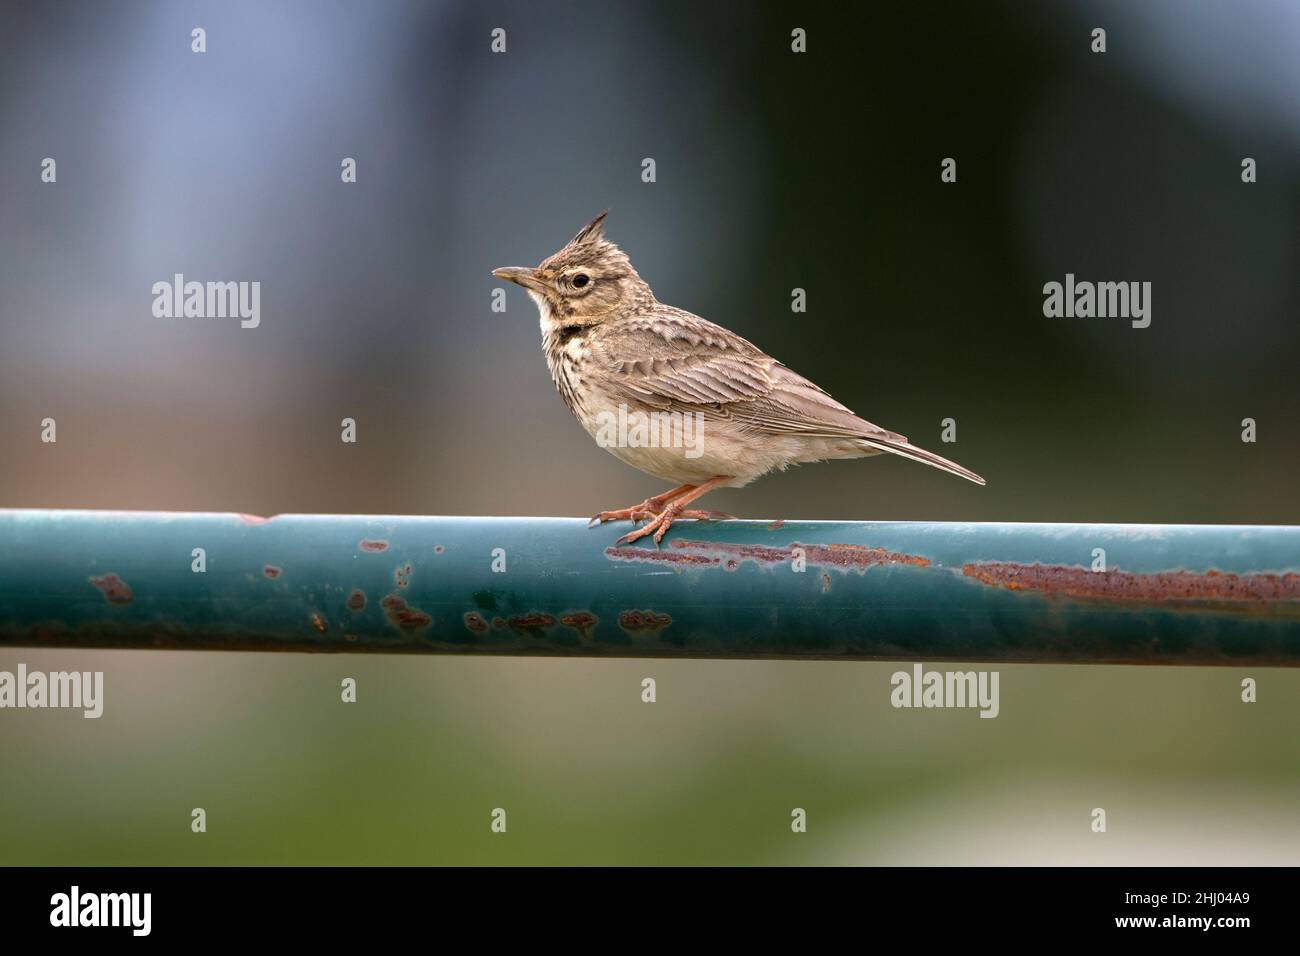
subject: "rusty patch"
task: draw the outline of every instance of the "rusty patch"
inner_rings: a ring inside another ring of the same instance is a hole
[[[437,545],[434,549],[435,554],[439,554],[440,555],[444,553],[445,549],[443,545]]]
[[[409,584],[410,576],[412,571],[412,567],[409,563],[394,570],[395,583],[398,588],[406,588]]]
[[[665,613],[657,613],[651,610],[642,611],[633,609],[622,611],[619,616],[619,625],[625,630],[631,632],[657,632],[671,625],[672,621],[671,616]]]
[[[470,611],[463,614],[463,619],[466,629],[477,635],[481,635],[487,632],[489,627],[488,623],[482,615],[475,611]]]
[[[536,631],[556,626],[557,621],[552,615],[540,612],[530,612],[525,614],[513,615],[504,623],[512,629],[523,631]]]
[[[590,640],[594,629],[598,622],[597,616],[585,611],[563,615],[560,619],[560,623],[573,629],[584,642]]]
[[[133,593],[129,585],[114,573],[109,573],[102,576],[93,576],[89,578],[89,582],[103,593],[106,601],[111,604],[124,605],[131,603],[133,599]]]
[[[386,540],[378,539],[364,539],[359,542],[358,546],[361,551],[372,553],[378,553],[386,551],[390,545]]]
[[[352,611],[359,611],[365,608],[367,598],[364,592],[359,589],[353,589],[349,594],[345,602],[345,606]]]
[[[1195,604],[1239,609],[1264,603],[1300,600],[1300,573],[1253,573],[1242,575],[1212,570],[1204,572],[1177,571],[1141,573],[1112,570],[1095,572],[1084,567],[1006,562],[976,562],[963,565],[963,575],[984,584],[1010,590],[1024,590],[1098,600],[1156,604]]]
[[[785,519],[775,519],[767,525],[767,530],[772,531],[776,531],[782,528],[785,524]]]
[[[269,579],[276,579],[282,574],[282,568],[268,564],[264,566],[263,571],[264,576]]]
[[[311,616],[311,621],[312,625],[318,632],[323,633],[327,630],[327,625],[323,616],[319,612],[314,612]]]
[[[667,551],[636,547],[606,548],[605,555],[611,559],[660,563],[672,566],[718,566],[733,572],[745,561],[753,561],[761,566],[787,564],[794,558],[794,548],[802,548],[808,565],[863,572],[873,566],[904,565],[927,568],[932,564],[928,558],[879,548],[848,544],[806,545],[795,543],[787,547],[714,543],[685,540],[672,540]]]
[[[420,609],[409,606],[403,598],[395,594],[390,593],[383,598],[380,603],[385,612],[385,616],[389,623],[406,632],[421,630],[430,626],[432,622],[431,617]]]
[[[608,559],[664,564],[679,566],[708,566],[720,564],[720,558],[653,549],[627,546],[628,547],[607,547],[604,552]]]
[[[930,559],[917,555],[889,551],[883,548],[844,544],[831,544],[824,546],[808,545],[804,547],[808,563],[819,566],[826,566],[862,572],[871,566],[886,565],[903,565],[923,568],[932,566]]]

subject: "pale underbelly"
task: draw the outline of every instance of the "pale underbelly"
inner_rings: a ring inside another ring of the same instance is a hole
[[[738,429],[733,421],[709,417],[697,412],[678,413],[653,412],[610,403],[588,401],[585,408],[574,411],[580,423],[598,445],[628,465],[673,484],[698,484],[720,475],[733,478],[725,485],[738,488],[773,470],[782,469],[791,464],[828,459],[861,456],[864,450],[847,444],[793,436],[758,435]]]

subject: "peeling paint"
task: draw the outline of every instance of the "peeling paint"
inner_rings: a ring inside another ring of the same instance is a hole
[[[380,539],[363,539],[359,542],[358,546],[361,551],[371,553],[378,553],[386,551],[389,546],[388,541]]]
[[[619,613],[619,625],[626,631],[635,633],[640,632],[657,632],[673,624],[671,616],[665,613],[657,613],[652,610],[643,611],[632,609]]]
[[[607,547],[604,551],[605,556],[612,560],[653,563],[674,566],[711,566],[720,564],[720,558],[639,547],[626,546],[624,547]]]
[[[824,546],[797,544],[793,547],[804,547],[808,565],[824,566],[863,573],[870,567],[898,565],[926,568],[931,566],[931,560],[922,556],[892,551],[883,548],[844,544],[831,544]]]
[[[1014,591],[1023,590],[1081,598],[1144,604],[1193,604],[1242,609],[1269,603],[1300,601],[1300,573],[1253,573],[1241,575],[1219,571],[1191,572],[1183,570],[1149,573],[1128,572],[1119,570],[1093,571],[1085,567],[1007,562],[974,562],[963,565],[962,575],[986,585]]]
[[[512,630],[534,633],[555,626],[557,621],[552,615],[540,612],[531,612],[524,614],[512,615],[505,623]]]
[[[598,623],[598,619],[593,613],[582,611],[560,616],[560,623],[574,630],[582,641],[590,641],[594,629]]]
[[[101,591],[108,603],[118,605],[130,604],[133,599],[133,592],[126,582],[113,573],[109,573],[98,577],[93,576],[89,578],[90,583]]]
[[[431,617],[420,609],[412,607],[401,597],[393,592],[383,598],[380,603],[384,610],[386,619],[391,624],[406,632],[422,630],[430,626],[432,622]]]
[[[785,524],[785,519],[776,519],[767,524],[767,530],[772,531],[780,530]]]
[[[257,525],[264,524],[271,520],[270,518],[246,513],[237,513],[236,517],[242,523],[249,525]]]
[[[796,542],[785,548],[756,545],[743,545],[682,540],[670,541],[668,551],[634,547],[609,547],[604,552],[608,559],[654,563],[677,567],[691,566],[708,567],[716,566],[732,572],[748,560],[762,566],[786,565],[794,558],[794,548],[802,548],[808,565],[862,573],[873,566],[904,565],[929,568],[931,561],[921,556],[891,551],[881,548],[847,544],[803,545]]]
[[[318,632],[323,633],[327,630],[327,625],[323,616],[318,612],[314,612],[311,616],[311,621],[312,625]]]

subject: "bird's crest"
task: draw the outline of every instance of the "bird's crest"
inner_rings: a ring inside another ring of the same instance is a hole
[[[570,246],[593,242],[604,240],[604,222],[610,210],[606,209],[601,212],[590,222],[579,231],[569,243]]]
[[[626,254],[614,243],[605,237],[604,224],[609,209],[603,211],[584,227],[562,248],[542,262],[538,270],[559,272],[577,265],[590,265],[595,267],[604,279],[635,273]]]

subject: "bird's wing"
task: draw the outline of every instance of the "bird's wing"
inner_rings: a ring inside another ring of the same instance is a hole
[[[699,412],[711,417],[725,418],[744,429],[760,434],[816,438],[867,439],[907,444],[904,437],[862,420],[813,383],[784,366],[735,333],[688,313],[660,305],[654,312],[608,325],[592,343],[592,357],[607,369],[607,386],[622,400],[668,411]]]
[[[890,452],[943,470],[983,485],[984,479],[963,466],[913,445],[903,436],[863,420],[811,382],[777,362],[740,336],[691,314],[660,305],[650,313],[607,326],[590,341],[591,357],[605,367],[604,385],[620,400],[666,411],[697,412],[716,419],[726,419],[743,430],[759,435],[849,440],[867,453]]]

